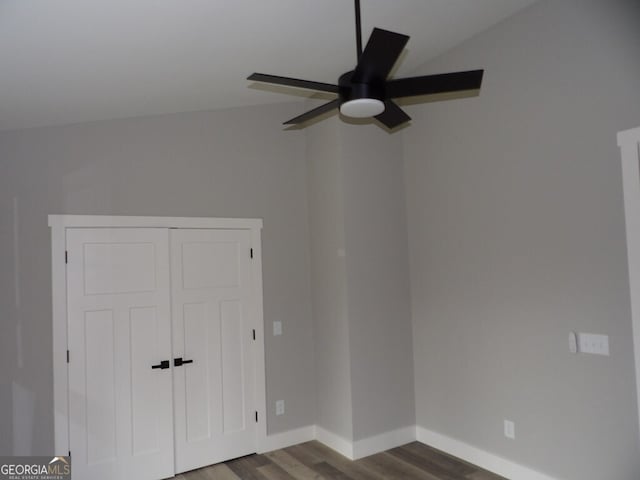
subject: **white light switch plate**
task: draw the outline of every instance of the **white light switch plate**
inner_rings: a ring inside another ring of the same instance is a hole
[[[606,356],[610,356],[609,345],[609,337],[606,335],[579,333],[579,349],[581,353],[593,354]]]
[[[273,324],[273,334],[274,336],[278,336],[282,335],[282,322],[280,321],[274,321]]]

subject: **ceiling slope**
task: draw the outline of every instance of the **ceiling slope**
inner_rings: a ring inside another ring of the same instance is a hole
[[[340,74],[353,68],[356,60],[353,1],[349,0],[82,0],[2,0],[0,8],[0,130],[5,130],[160,114],[225,108],[290,101],[291,97],[260,89],[244,79],[253,71],[276,72],[281,75],[334,83]],[[397,67],[397,76],[406,76],[422,64],[530,4],[530,0],[362,0],[363,35],[366,39],[375,26],[411,36],[411,43]]]

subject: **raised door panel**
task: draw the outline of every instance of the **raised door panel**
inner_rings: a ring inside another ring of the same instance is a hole
[[[183,306],[184,336],[184,355],[195,362],[178,373],[184,377],[184,389],[177,393],[184,396],[184,410],[190,414],[186,417],[186,442],[193,443],[210,440],[213,431],[217,429],[221,419],[214,417],[215,412],[210,409],[211,404],[217,402],[215,385],[220,383],[219,372],[210,366],[217,363],[217,358],[210,358],[218,353],[210,350],[208,345],[220,343],[217,334],[217,319],[212,317],[206,303],[188,303]]]
[[[84,316],[84,331],[85,349],[84,356],[86,373],[84,403],[84,408],[86,412],[87,456],[88,465],[115,461],[117,454],[115,381],[115,359],[116,355],[114,339],[115,329],[114,310],[101,310],[99,311],[85,311]]]
[[[222,431],[227,434],[239,431],[243,431],[246,427],[246,405],[244,351],[243,337],[250,331],[245,324],[241,300],[220,301],[220,346],[221,368],[222,402],[222,409],[224,413]]]

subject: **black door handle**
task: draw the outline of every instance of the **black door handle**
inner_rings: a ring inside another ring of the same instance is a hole
[[[170,361],[168,360],[163,360],[157,365],[152,365],[151,369],[166,369],[170,368]]]
[[[179,357],[174,359],[174,366],[177,367],[181,366],[184,364],[188,364],[193,363],[193,361],[192,359],[188,360],[183,360],[182,357]]]

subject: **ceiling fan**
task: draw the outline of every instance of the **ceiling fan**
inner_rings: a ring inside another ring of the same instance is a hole
[[[358,60],[355,69],[340,76],[337,85],[259,73],[254,73],[247,78],[248,80],[338,94],[336,99],[285,122],[284,125],[298,125],[338,108],[343,116],[357,118],[366,118],[373,117],[389,129],[394,129],[412,119],[392,100],[398,98],[472,91],[480,89],[484,71],[477,70],[398,79],[387,79],[390,73],[408,41],[410,36],[392,32],[375,27],[363,52],[362,47],[360,0],[355,0],[356,38]]]

